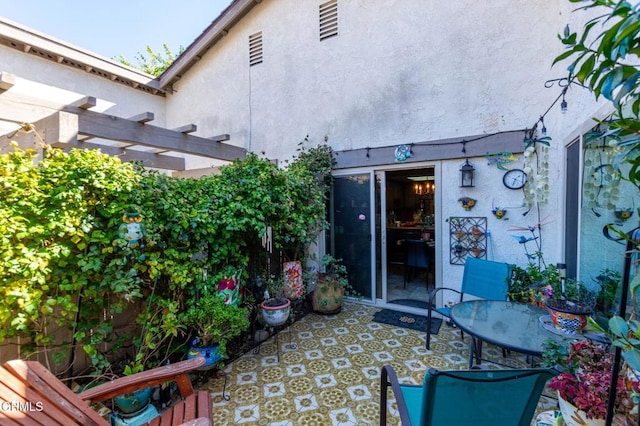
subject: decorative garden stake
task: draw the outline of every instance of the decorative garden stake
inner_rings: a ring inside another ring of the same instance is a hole
[[[297,299],[303,295],[304,291],[302,273],[302,266],[300,261],[293,261],[289,262],[285,262],[283,266],[284,268],[284,296],[292,300]]]
[[[130,248],[134,248],[142,245],[143,231],[143,216],[138,212],[128,212],[123,215],[123,224],[120,225],[119,230],[119,237],[127,240],[127,246]]]
[[[476,204],[477,200],[473,199],[469,197],[463,197],[458,200],[458,201],[466,211],[470,211]]]
[[[224,299],[226,305],[239,306],[241,300],[240,295],[240,283],[241,271],[239,271],[234,274],[230,276],[224,278],[219,281],[217,287],[217,291],[220,296]]]

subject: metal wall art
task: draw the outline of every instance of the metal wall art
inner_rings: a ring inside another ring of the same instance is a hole
[[[487,217],[450,217],[448,220],[450,228],[450,264],[464,265],[466,257],[470,255],[477,258],[482,258],[486,259],[487,253],[487,240],[486,236],[487,224]]]

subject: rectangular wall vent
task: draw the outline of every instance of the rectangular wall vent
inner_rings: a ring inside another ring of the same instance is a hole
[[[319,6],[319,33],[321,41],[328,38],[338,35],[338,0],[331,0]]]
[[[249,65],[252,66],[259,64],[263,62],[263,51],[262,32],[258,32],[249,36]]]

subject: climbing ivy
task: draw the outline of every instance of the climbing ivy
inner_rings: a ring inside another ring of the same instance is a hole
[[[221,168],[221,174],[195,179],[176,178],[132,164],[122,164],[118,158],[102,154],[98,151],[44,149],[44,159],[36,161],[35,152],[16,149],[13,153],[0,155],[0,287],[6,302],[0,306],[0,341],[20,336],[23,350],[52,352],[57,363],[74,353],[73,347],[82,347],[98,372],[112,368],[114,352],[121,349],[129,353],[128,371],[138,371],[160,363],[174,352],[147,342],[167,342],[173,345],[185,326],[176,320],[190,299],[203,290],[204,274],[220,278],[241,271],[246,279],[250,258],[260,251],[268,228],[272,230],[272,245],[294,257],[304,256],[308,245],[325,225],[326,184],[332,159],[330,149],[318,147],[282,168],[253,154]],[[129,306],[134,306],[139,314],[136,321],[145,333],[139,336],[114,336],[112,318]],[[144,237],[139,245],[130,245],[118,232],[126,213],[136,213],[143,218]],[[72,337],[64,341],[56,340],[53,326],[69,329]]]
[[[136,185],[137,177],[130,165],[122,164],[119,159],[92,151],[73,150],[67,154],[59,150],[44,150],[44,158],[36,164],[34,151],[16,149],[13,153],[0,155],[0,287],[4,303],[0,305],[0,340],[16,336],[28,338],[24,350],[33,351],[39,347],[49,347],[64,343],[52,341],[54,334],[49,332],[56,326],[71,325],[80,340],[87,339],[90,328],[96,328],[105,309],[111,314],[121,310],[128,300],[139,295],[138,281],[120,266],[120,261],[114,255],[117,250],[113,245],[117,228],[114,223],[127,203],[128,192]],[[76,317],[81,313],[85,321],[84,330],[77,329]]]

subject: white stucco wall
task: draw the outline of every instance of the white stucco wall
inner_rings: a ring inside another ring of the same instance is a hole
[[[339,1],[339,36],[320,42],[318,36],[318,0],[264,0],[175,85],[177,92],[168,99],[168,123],[178,123],[188,118],[200,124],[199,134],[230,133],[232,143],[280,160],[291,158],[298,142],[308,134],[318,142],[325,136],[336,150],[395,145],[532,127],[561,92],[561,88],[544,89],[544,81],[565,76],[564,66],[551,67],[553,58],[563,50],[557,36],[569,21],[576,29],[588,16],[570,13],[572,6],[563,0],[547,2],[497,0],[483,4],[468,0],[447,4],[399,0]],[[522,193],[502,187],[503,172],[488,164],[485,158],[473,158],[478,184],[469,190],[457,187],[460,160],[442,161],[440,221],[443,276],[453,284],[463,268],[449,264],[448,224],[444,220],[451,216],[487,216],[492,238],[491,258],[526,265],[524,250],[512,236],[527,234],[509,229],[536,225],[540,221],[534,211],[523,217]],[[544,119],[552,139],[549,203],[540,210],[543,227],[543,251],[548,262],[563,262],[564,196],[564,148],[572,131],[591,117],[596,108],[590,93],[572,86],[567,93],[569,112],[560,115],[558,103]],[[248,36],[261,31],[263,35],[264,62],[251,68],[248,64]],[[456,200],[464,195],[479,199],[477,208],[465,213]],[[492,205],[508,207],[508,220],[497,220],[491,213]],[[521,166],[521,160],[508,166]]]
[[[318,35],[318,0],[263,0],[173,86],[177,91],[165,99],[0,46],[0,70],[108,102],[107,112],[124,117],[150,110],[157,115],[153,124],[171,128],[190,123],[198,124],[197,136],[208,137],[229,132],[230,143],[278,160],[291,159],[298,144],[307,134],[315,142],[326,137],[335,150],[386,146],[530,128],[560,94],[560,87],[544,88],[545,80],[566,76],[563,65],[552,67],[552,59],[563,50],[557,36],[568,22],[578,29],[589,15],[571,13],[572,5],[566,0],[535,2],[524,0],[495,0],[483,3],[465,0],[444,4],[430,0],[339,0],[339,35],[321,42]],[[476,169],[476,188],[458,188],[460,159],[440,161],[438,224],[441,262],[440,279],[452,285],[460,282],[462,267],[449,265],[448,216],[487,216],[492,243],[488,258],[525,265],[524,251],[512,236],[527,234],[511,228],[533,226],[542,220],[544,257],[551,263],[563,261],[564,199],[564,149],[598,110],[591,93],[574,85],[567,91],[568,112],[560,115],[558,102],[544,118],[548,133],[552,137],[549,203],[541,208],[539,218],[534,211],[523,217],[522,193],[502,187],[503,172],[488,164],[484,157],[470,158]],[[264,63],[249,68],[248,36],[262,31]],[[463,195],[479,200],[473,211],[465,212],[456,201]],[[498,220],[490,213],[493,205],[508,208],[507,220]],[[188,167],[204,167],[209,165],[188,162]],[[521,159],[508,166],[517,167],[522,165]]]
[[[16,77],[67,91],[67,96],[73,98],[72,92],[76,94],[76,100],[86,96],[97,97],[99,110],[121,117],[125,118],[148,111],[155,113],[155,120],[149,124],[165,127],[165,98],[145,93],[140,91],[91,74],[81,70],[62,65],[8,48],[0,44],[0,71],[16,75]],[[56,93],[48,93],[44,91],[37,91],[29,95],[33,97],[30,102],[36,101],[33,107],[38,107],[37,99],[41,98],[44,104],[56,98]]]

